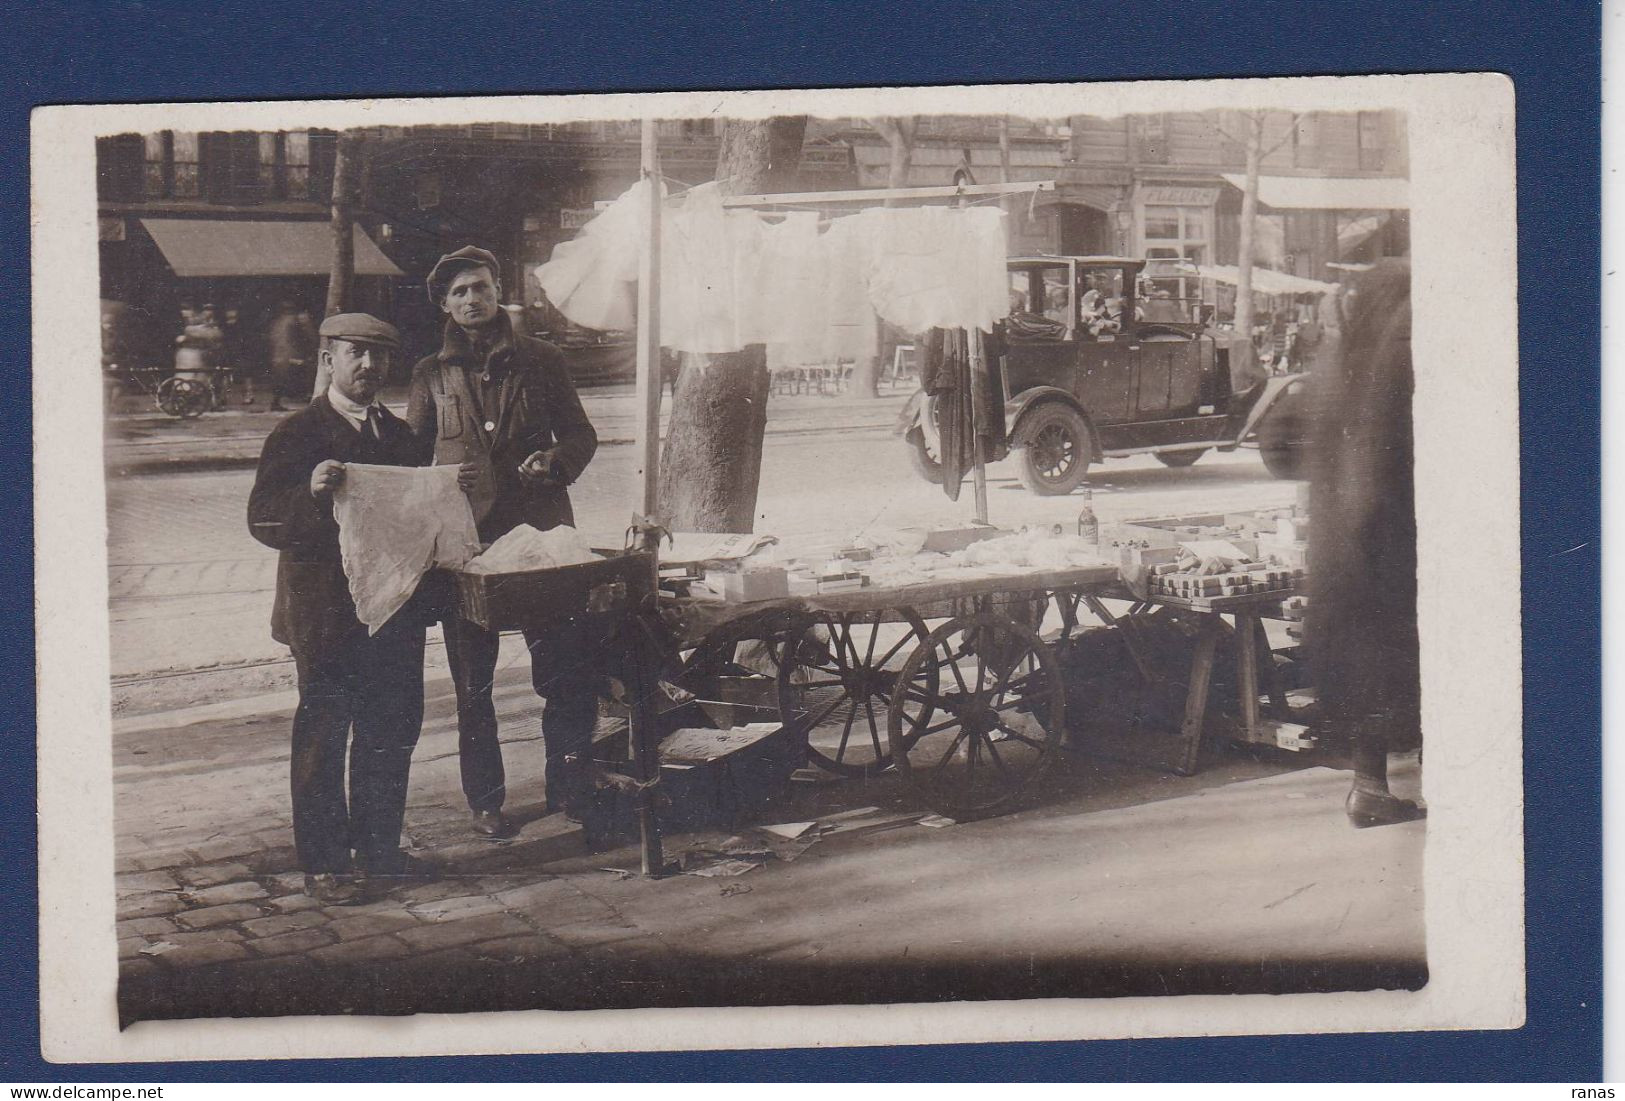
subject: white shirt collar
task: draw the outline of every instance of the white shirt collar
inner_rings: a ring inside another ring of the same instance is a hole
[[[368,404],[361,404],[353,401],[340,392],[334,383],[326,393],[332,407],[359,431],[363,429],[370,409],[381,407],[376,398]]]

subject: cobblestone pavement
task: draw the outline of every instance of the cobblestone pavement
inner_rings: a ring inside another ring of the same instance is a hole
[[[1036,808],[985,822],[838,836],[784,850],[743,876],[640,879],[634,846],[593,853],[561,816],[543,816],[539,709],[523,675],[510,668],[497,687],[517,838],[498,845],[471,835],[460,794],[449,688],[434,687],[414,764],[404,843],[445,870],[440,880],[403,886],[364,906],[325,906],[303,895],[286,805],[288,697],[235,716],[189,723],[185,711],[115,727],[117,947],[125,1019],[202,1015],[888,1000],[951,995],[955,982],[978,996],[1051,996],[1066,992],[1130,992],[1148,961],[1176,959],[1259,976],[1258,959],[1285,961],[1272,975],[1291,985],[1291,961],[1306,960],[1353,985],[1415,985],[1423,957],[1420,882],[1422,825],[1351,831],[1340,811],[1348,774],[1291,760],[1228,759],[1187,780],[1079,758],[1067,761]],[[798,786],[761,821],[809,821],[848,809],[919,810],[894,776]],[[715,833],[669,837],[667,853],[728,842]],[[1414,760],[1395,770],[1400,790],[1415,790]],[[743,821],[738,837],[762,841]]]

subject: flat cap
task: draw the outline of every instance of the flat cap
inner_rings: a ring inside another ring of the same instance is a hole
[[[500,272],[499,262],[494,254],[484,249],[470,245],[441,256],[431,270],[426,281],[426,287],[431,301],[438,305],[444,296],[446,287],[458,271],[469,267],[484,266],[490,270],[494,279],[499,278]]]
[[[395,327],[369,314],[357,312],[335,314],[326,318],[319,325],[319,335],[324,338],[345,340],[351,342],[377,345],[395,349],[400,348],[400,335]]]

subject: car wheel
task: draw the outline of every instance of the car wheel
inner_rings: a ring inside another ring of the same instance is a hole
[[[1040,406],[1023,419],[1019,433],[1018,474],[1024,485],[1038,495],[1067,495],[1084,481],[1092,454],[1092,441],[1087,421],[1078,411],[1057,401]]]
[[[1261,447],[1260,451],[1264,464],[1271,475],[1279,480],[1305,480],[1307,475],[1303,450],[1299,447],[1288,444],[1281,444],[1273,446]]]
[[[1164,465],[1171,468],[1184,468],[1193,465],[1206,452],[1206,448],[1189,450],[1161,452],[1156,453],[1156,458]]]
[[[941,463],[931,456],[927,450],[922,433],[917,429],[908,433],[906,440],[911,465],[916,473],[928,482],[935,485],[941,485],[944,477]]]

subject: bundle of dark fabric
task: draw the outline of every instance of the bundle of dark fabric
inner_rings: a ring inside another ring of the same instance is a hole
[[[962,480],[975,462],[975,436],[982,435],[985,455],[994,455],[1004,439],[1005,430],[1003,386],[994,355],[985,353],[973,378],[968,332],[962,329],[930,329],[922,339],[921,376],[922,388],[935,399],[943,490],[951,500],[957,500]],[[978,391],[979,401],[972,403],[972,388]]]

